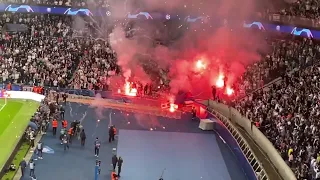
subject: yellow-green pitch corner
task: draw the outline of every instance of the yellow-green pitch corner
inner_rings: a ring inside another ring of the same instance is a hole
[[[33,116],[40,104],[39,102],[34,101],[30,100],[14,99],[0,99],[0,145],[1,143],[0,150],[0,168],[8,168],[4,166],[11,155],[16,146],[24,132],[32,116]],[[26,155],[18,152],[19,157],[16,156],[14,162],[18,168],[20,160]]]

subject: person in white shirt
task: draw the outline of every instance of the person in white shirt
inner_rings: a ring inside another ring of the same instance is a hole
[[[34,144],[35,138],[35,134],[34,130],[32,130],[29,135],[30,139],[31,150],[33,153],[33,149],[35,146],[35,142]]]
[[[43,149],[43,145],[41,141],[39,141],[37,145],[37,151],[38,157],[39,159],[43,159],[42,154]]]
[[[34,177],[35,175],[35,164],[32,158],[29,163],[30,175],[30,177]]]

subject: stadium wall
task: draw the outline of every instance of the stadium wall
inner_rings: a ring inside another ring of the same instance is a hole
[[[216,101],[209,100],[202,103],[207,105],[215,111],[221,114],[225,117],[229,119],[233,122],[241,126],[263,150],[267,156],[271,161],[276,168],[279,173],[283,178],[283,179],[290,180],[296,180],[296,178],[294,174],[287,164],[284,161],[272,144],[257,127],[253,126],[251,130],[251,121],[245,117],[240,114],[237,110],[224,104],[215,102]]]
[[[222,138],[224,142],[229,148],[231,152],[235,155],[238,162],[241,166],[248,179],[252,180],[256,180],[257,179],[256,174],[251,165],[243,153],[236,140],[222,122],[217,117],[206,110],[206,106],[203,105],[198,103],[194,103],[195,107],[197,110],[197,117],[201,118],[202,119],[215,119],[219,120],[215,122],[214,127],[214,131]]]
[[[39,102],[41,102],[45,97],[45,96],[31,92],[15,91],[5,91],[5,93],[0,93],[0,98],[4,98],[7,97],[7,99],[24,99],[33,100]],[[14,158],[22,144],[24,140],[24,136],[21,136],[21,137],[17,142],[11,154],[6,162],[3,166],[0,163],[0,178],[2,178],[6,173],[7,168],[10,166]]]

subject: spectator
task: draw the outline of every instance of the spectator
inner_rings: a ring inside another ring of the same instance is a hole
[[[318,3],[320,3],[316,0],[309,0],[305,1],[301,0],[299,0],[295,2],[290,4],[289,7],[286,8],[281,10],[280,13],[284,15],[301,17],[305,18],[314,19],[318,19],[320,14]]]
[[[320,92],[319,94],[320,83],[319,79],[320,73],[320,66],[316,65],[297,71],[291,72],[284,76],[283,82],[279,84],[275,84],[267,90],[261,90],[253,94],[251,97],[244,99],[240,102],[236,103],[236,108],[249,119],[256,122],[260,122],[261,126],[260,130],[263,132],[274,145],[276,149],[280,152],[285,161],[287,161],[290,167],[294,168],[297,178],[304,178],[308,176],[308,172],[311,171],[314,178],[318,171],[318,164],[317,157],[319,157],[320,147],[319,138],[318,134],[320,130],[320,124],[318,120],[320,116]]]
[[[268,54],[260,61],[248,67],[246,71],[242,77],[240,81],[241,83],[239,88],[240,94],[244,94],[247,92],[251,92],[261,87],[270,82],[276,78],[282,76],[287,72],[299,67],[303,67],[314,64],[318,61],[320,54],[320,46],[311,39],[303,38],[304,39],[288,40],[276,40],[271,42],[272,52]]]

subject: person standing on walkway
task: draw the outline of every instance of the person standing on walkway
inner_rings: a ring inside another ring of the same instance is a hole
[[[61,128],[60,133],[60,137],[61,145],[63,145],[63,138],[66,134],[66,129],[65,128]]]
[[[69,143],[68,136],[66,135],[64,135],[62,139],[62,140],[64,147],[64,151],[65,151],[70,148],[69,147],[68,141]]]
[[[43,145],[41,141],[39,141],[37,145],[37,154],[39,159],[43,159],[42,155],[43,149]]]
[[[95,156],[98,157],[99,157],[99,154],[101,143],[98,138],[99,137],[97,137],[94,143],[95,147]]]
[[[59,104],[59,93],[56,93],[56,103]]]
[[[121,170],[123,162],[123,160],[121,156],[118,158],[118,177],[120,177]]]
[[[83,128],[80,134],[81,146],[85,146],[86,135],[84,130]]]
[[[30,178],[31,177],[35,176],[35,164],[32,158],[29,163],[30,174]]]
[[[67,129],[68,125],[68,122],[64,119],[62,122],[62,127],[66,129]]]
[[[27,166],[27,164],[25,160],[25,158],[23,158],[23,159],[20,163],[21,171],[22,177],[24,177],[24,173]]]
[[[68,131],[69,141],[70,144],[72,144],[73,131],[73,127],[70,127]]]
[[[195,120],[196,118],[196,112],[197,114],[195,107],[192,107],[192,120]]]
[[[57,131],[58,123],[59,122],[55,119],[53,119],[52,123],[52,127],[53,135],[55,136]]]
[[[109,129],[109,142],[110,144],[113,140],[114,141],[115,134],[115,130],[113,126],[112,125]]]
[[[64,117],[65,113],[65,110],[63,106],[64,105],[60,105],[60,115],[61,119],[64,119],[65,115]]]
[[[113,171],[115,171],[117,163],[118,163],[118,159],[116,155],[113,155],[112,159]]]
[[[29,136],[30,136],[30,141],[31,151],[29,152],[33,152],[35,145],[35,134],[34,130],[32,130]]]

